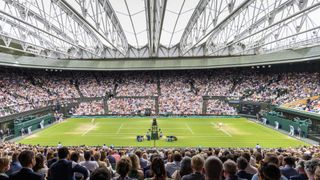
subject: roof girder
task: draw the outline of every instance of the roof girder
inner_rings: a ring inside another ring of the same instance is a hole
[[[222,7],[223,2],[225,1],[211,1],[213,2],[207,4],[207,6],[211,6],[207,8],[207,7],[202,11],[200,16],[198,16],[198,19],[196,23],[192,23],[194,26],[192,27],[193,29],[184,35],[181,39],[186,41],[182,41],[180,42],[181,50],[181,55],[184,55],[189,51],[196,46],[201,42],[213,34],[216,30],[225,25],[226,21],[227,20],[235,16],[239,13],[242,8],[246,7],[249,3],[253,1],[254,0],[246,0],[241,3],[236,9],[234,5],[237,0],[228,0],[229,3],[225,4],[226,6]],[[223,20],[219,21],[218,22],[219,16],[219,15],[226,11],[230,12],[229,13]],[[208,9],[209,13],[213,13],[211,12],[214,11],[214,14],[209,14],[212,19],[209,19],[206,14],[206,9]],[[219,7],[219,10],[212,8],[212,6],[216,7]],[[201,24],[200,27],[194,25]],[[201,20],[201,22],[198,21]],[[202,19],[200,18],[203,17]]]
[[[114,48],[120,51],[125,56],[129,47],[127,39],[125,35],[122,27],[116,15],[116,14],[108,0],[76,0],[76,2],[79,6],[81,10],[81,16],[90,27],[110,44]],[[94,24],[89,23],[89,21],[93,21]]]
[[[265,39],[269,36],[275,31],[280,29],[295,21],[296,17],[307,16],[311,12],[315,10],[320,7],[320,0],[315,0],[317,1],[312,1],[311,5],[302,9],[293,8],[293,5],[288,4],[284,7],[280,7],[280,11],[276,11],[276,9],[270,13],[281,13],[281,20],[274,22],[269,22],[265,19],[264,23],[261,23],[262,26],[257,26],[249,30],[248,28],[254,27],[249,25],[245,30],[239,34],[243,35],[230,40],[227,39],[227,37],[233,37],[239,33],[239,28],[238,29],[234,26],[226,28],[217,33],[213,40],[212,38],[205,43],[208,49],[208,55],[226,55],[226,51],[233,50],[235,45],[244,46],[247,46],[242,50],[249,49],[259,48],[257,47],[263,46]],[[239,21],[239,19],[234,19],[233,23]],[[294,33],[292,34],[288,34],[288,36],[292,36]],[[229,56],[233,52],[228,52]],[[248,42],[243,42],[248,39]],[[244,22],[245,24],[250,22]],[[243,27],[240,25],[237,27]],[[246,31],[248,33],[242,33]],[[242,16],[238,18],[243,18]],[[296,34],[300,32],[297,31]],[[292,3],[296,1],[292,1]],[[229,24],[232,25],[232,23]]]
[[[147,27],[148,35],[149,57],[154,57],[158,56],[158,54],[160,42],[161,35],[165,12],[167,0],[145,0],[146,14]]]

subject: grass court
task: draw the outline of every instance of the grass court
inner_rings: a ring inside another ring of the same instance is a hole
[[[156,142],[156,147],[254,147],[258,143],[263,147],[267,148],[282,147],[296,147],[308,144],[269,128],[243,118],[201,118],[157,118],[159,128],[162,130],[164,137]],[[132,118],[120,117],[118,118],[95,118],[94,124],[91,118],[71,118],[28,136],[18,141],[20,143],[37,145],[35,144],[56,146],[60,142],[64,145],[72,146],[73,145],[81,145],[94,146],[106,144],[108,146],[112,145],[117,146],[129,146],[152,147],[154,142],[145,140],[142,142],[136,142],[136,135],[145,135],[149,128],[151,128],[152,118]],[[167,142],[165,136],[173,135],[177,137],[179,141],[171,142]],[[222,124],[221,128],[218,124]]]

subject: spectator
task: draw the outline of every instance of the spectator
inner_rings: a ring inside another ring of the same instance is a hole
[[[99,167],[98,163],[95,161],[91,161],[91,152],[89,151],[85,151],[84,154],[84,159],[86,160],[79,163],[82,166],[86,167],[86,169],[87,169],[91,172],[92,172]]]
[[[307,180],[308,178],[305,171],[305,162],[304,160],[300,160],[298,163],[297,170],[298,171],[298,175],[292,176],[291,175],[290,180]]]
[[[52,151],[48,151],[46,158],[47,156],[47,167],[51,167],[51,165],[57,161],[58,161],[57,153],[55,153]]]
[[[107,157],[108,160],[111,165],[111,166],[114,170],[116,166],[116,159],[112,154],[112,150],[110,150]]]
[[[262,163],[261,168],[260,166],[259,172],[260,178],[258,179],[265,180],[279,180],[281,179],[281,175],[280,170],[276,164],[270,163]]]
[[[268,153],[267,155],[266,153],[264,160],[260,162],[263,164],[267,164],[270,163],[276,165],[278,168],[280,163],[279,164],[279,160],[278,157],[276,155],[272,153]],[[258,180],[260,174],[258,174],[262,172],[257,172],[259,173],[254,174],[252,178],[252,180]],[[288,180],[285,176],[281,175],[280,180]]]
[[[105,162],[106,167],[111,173],[111,174],[113,173],[113,169],[111,165],[111,164],[107,158],[107,155],[104,147],[102,147],[102,151],[99,152],[101,152],[100,155],[101,153],[100,162],[102,162],[102,165],[103,167]]]
[[[142,170],[140,169],[140,165],[139,161],[140,163],[138,156],[135,154],[130,154],[129,157],[132,163],[132,166],[129,172],[129,177],[135,179],[142,180],[144,179],[144,175]]]
[[[48,172],[48,168],[45,164],[45,157],[41,154],[37,154],[35,159],[36,161],[36,163],[34,167],[33,168],[34,172],[38,173],[43,176],[46,177]]]
[[[289,148],[285,149],[285,148],[280,149],[276,148],[262,148],[258,150],[254,148],[207,148],[200,149],[192,148],[183,149],[177,148],[173,149],[167,148],[156,149],[150,148],[145,148],[143,151],[143,156],[149,157],[150,161],[146,159],[148,165],[150,163],[156,158],[161,159],[162,163],[158,162],[157,164],[164,164],[164,160],[168,160],[168,164],[173,163],[173,158],[169,157],[178,153],[184,157],[180,164],[181,164],[180,170],[176,170],[174,174],[181,173],[186,169],[191,169],[191,163],[189,158],[188,168],[184,168],[185,160],[189,157],[193,157],[195,158],[199,156],[206,158],[207,157],[205,164],[204,173],[206,179],[221,179],[221,160],[226,161],[228,159],[236,161],[240,171],[245,167],[245,163],[239,163],[244,160],[243,152],[249,152],[255,156],[251,159],[257,159],[257,162],[260,162],[261,166],[267,164],[272,164],[276,166],[280,169],[279,166],[281,157],[284,157],[283,163],[287,157],[289,157],[310,160],[306,162],[305,171],[310,177],[309,179],[314,179],[316,175],[315,170],[317,166],[319,166],[319,146],[307,146],[305,147]],[[3,142],[3,143],[0,149],[0,156],[8,158],[13,158],[14,152],[18,152],[26,150],[31,150],[39,154],[51,154],[53,158],[57,153],[60,158],[62,152],[55,146],[50,146],[42,147],[38,145],[27,145],[8,142]],[[106,150],[110,153],[110,149],[105,149],[102,147],[74,146],[69,148],[72,152],[70,157],[74,162],[72,164],[66,163],[70,165],[70,170],[68,166],[59,166],[61,169],[56,168],[57,164],[61,163],[61,157],[57,163],[54,163],[49,170],[48,180],[53,179],[53,176],[51,172],[55,172],[62,176],[60,179],[64,180],[65,173],[65,169],[69,169],[70,171],[74,171],[71,167],[78,166],[82,167],[76,163],[79,160],[80,156],[78,152],[82,153],[87,151],[94,152],[95,156],[95,159],[99,159],[96,155],[98,153],[104,154]],[[168,176],[165,170],[159,169],[153,169],[156,167],[150,167],[150,171],[146,168],[146,178],[151,177],[155,178],[155,172],[160,179],[164,179]],[[137,151],[134,147],[124,147],[120,148],[114,148],[111,150],[122,158],[126,158],[127,154]],[[264,171],[259,170],[259,173],[255,174],[252,178],[254,180],[258,179],[260,175],[261,178],[276,177],[277,173],[272,174],[271,172],[266,170],[265,174],[259,174]],[[299,161],[297,168],[300,175],[304,174],[303,166]],[[77,177],[77,173],[71,173],[71,179],[78,178],[78,179],[85,178],[83,175]],[[281,176],[279,180],[286,180],[286,176]],[[262,156],[263,160],[259,160],[258,156]],[[67,148],[66,156],[69,157]],[[86,173],[89,172],[83,167]],[[69,162],[66,158],[64,162]],[[160,175],[165,172],[164,176]],[[186,174],[190,174],[189,170]],[[147,172],[151,172],[149,176]],[[177,178],[177,175],[172,176]],[[103,158],[101,154],[101,161]]]
[[[151,168],[153,175],[152,180],[166,180],[166,173],[167,175],[165,168],[164,161],[158,156],[154,158],[153,159],[151,164]]]
[[[193,172],[191,164],[191,158],[187,156],[185,156],[181,161],[181,166],[180,170],[177,170],[173,173],[172,178],[175,180],[181,180],[181,179],[183,176],[191,174]]]
[[[241,156],[245,158],[247,160],[248,164],[248,165],[245,170],[247,173],[252,174],[256,174],[258,172],[257,168],[253,166],[249,163],[251,159],[251,156],[249,152],[243,152]]]
[[[305,171],[307,175],[309,180],[313,180],[314,178],[315,173],[316,169],[320,164],[320,160],[318,159],[314,159],[307,161],[305,164]]]
[[[204,160],[202,156],[200,155],[196,155],[192,157],[191,164],[193,172],[192,174],[186,175],[182,177],[182,180],[204,180],[205,178],[203,174],[202,173],[203,168],[204,164]]]
[[[32,169],[35,164],[35,157],[34,152],[29,150],[26,150],[21,152],[18,158],[20,163],[22,166],[22,168],[17,172],[10,175],[9,179],[12,180],[24,180],[28,179],[37,180],[43,180],[44,178],[43,176],[34,172],[33,171]]]
[[[298,172],[294,169],[295,165],[295,159],[293,157],[289,156],[284,158],[284,167],[282,168],[280,168],[281,174],[285,176],[285,177],[289,179],[291,176],[295,176],[298,175]]]
[[[179,152],[175,152],[173,155],[173,162],[167,162],[165,166],[165,169],[168,174],[169,177],[172,177],[172,175],[176,170],[180,170],[180,162],[182,159],[181,154]]]
[[[90,180],[111,180],[111,176],[112,178],[110,171],[107,169],[103,167],[98,167],[100,168],[95,169],[90,176]]]
[[[10,163],[8,158],[2,157],[0,159],[0,180],[8,180],[9,178],[9,177],[5,172],[9,170],[10,166]]]
[[[80,156],[78,152],[72,152],[70,156],[70,160],[78,164],[79,162]],[[75,179],[78,180],[82,180],[83,178],[83,174],[76,172],[74,174]]]
[[[206,158],[205,165],[205,179],[208,180],[222,180],[223,169],[223,165],[220,159],[212,156],[207,159]]]
[[[12,160],[10,165],[10,169],[5,173],[9,176],[14,173],[19,171],[22,167],[18,159],[18,158],[20,154],[18,151],[15,151],[12,156]]]
[[[320,167],[318,166],[315,171],[314,176],[314,180],[320,180]]]
[[[254,174],[250,174],[245,171],[245,169],[246,169],[248,165],[248,161],[243,157],[239,157],[237,160],[237,164],[238,170],[237,176],[241,178],[251,180],[253,175]]]
[[[126,157],[124,157],[120,159],[117,163],[116,168],[116,172],[117,172],[119,176],[114,179],[116,180],[123,180],[132,179],[128,177],[128,174],[132,166],[132,164],[130,158]]]
[[[74,162],[68,160],[70,153],[69,155],[69,151],[67,147],[62,147],[58,149],[58,156],[59,160],[50,166],[48,173],[48,179],[53,180],[73,180],[74,178],[74,173],[77,172],[83,174],[85,180],[89,175],[89,174],[88,170],[84,167]]]
[[[238,177],[237,174],[237,166],[235,162],[229,159],[230,160],[225,161],[223,164],[223,169],[225,180],[243,180],[243,179]]]
[[[147,163],[148,161],[143,158],[142,157],[142,152],[139,150],[138,149],[135,153],[138,157],[140,161],[140,166],[143,170],[144,169],[146,168],[148,164]]]
[[[106,162],[100,160],[101,158],[101,153],[99,152],[95,152],[93,158],[94,156],[94,160],[99,164],[97,165],[101,168],[102,167],[107,168],[108,167]]]

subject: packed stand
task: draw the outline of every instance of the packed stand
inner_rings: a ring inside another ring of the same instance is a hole
[[[312,99],[307,99],[306,103],[299,103],[292,106],[289,106],[289,107],[294,109],[299,110],[315,113],[320,113],[320,99],[318,96],[318,98],[311,100]]]
[[[278,105],[314,96],[319,94],[320,90],[319,79],[319,73],[280,73],[282,74],[265,75],[265,81],[256,81],[263,78],[259,78],[255,81],[258,86],[253,87],[253,93],[248,97],[245,100],[259,101],[266,102],[268,101],[274,104]]]
[[[232,96],[241,98],[244,100],[248,101],[263,102],[267,102],[273,99],[277,99],[276,93],[272,90],[274,89],[269,89],[270,85],[270,84],[277,76],[277,74],[264,74],[253,72],[247,72],[242,75],[237,77],[236,76],[234,91],[232,92]]]
[[[233,80],[233,73],[235,72],[229,71],[209,71],[199,74],[192,74],[190,78],[194,79],[195,85],[198,91],[199,91],[198,94],[205,96],[232,96],[231,92],[233,88],[234,85]]]
[[[146,113],[147,109],[150,109],[150,112],[153,116],[155,113],[155,102],[153,99],[139,98],[110,98],[108,101],[108,108],[109,114],[116,115],[139,115],[139,114],[143,115]]]
[[[7,112],[2,114],[5,115],[9,115],[12,113],[17,113],[33,109],[33,104],[30,103],[26,97],[28,95],[27,90],[24,86],[26,83],[26,79],[22,78],[24,77],[16,74],[12,74],[5,72],[1,72],[0,77],[0,108],[5,109],[11,109],[11,111],[5,111]],[[30,96],[34,94],[33,92],[30,92]],[[30,89],[33,90],[35,89]]]
[[[211,99],[207,101],[206,114],[221,115],[236,115],[237,113],[236,109],[233,107],[232,107],[227,103],[221,100],[217,99]]]
[[[116,92],[117,96],[158,96],[157,87],[157,79],[155,75],[151,73],[141,72],[140,73],[128,72],[129,73],[125,73],[121,74],[121,77],[118,77],[116,83],[117,83],[117,87]]]
[[[282,75],[282,79],[275,85],[286,89],[286,94],[285,94],[281,96],[276,100],[277,104],[281,104],[291,102],[299,99],[303,99],[311,97],[319,94],[320,93],[319,74],[320,73],[288,73]]]
[[[104,103],[101,99],[101,101],[83,102],[82,102],[76,107],[72,113],[74,115],[101,115],[105,114],[104,105]]]
[[[258,145],[254,148],[220,148],[196,149],[190,148],[178,149],[160,148],[162,149],[148,148],[141,149],[133,148],[121,148],[107,147],[106,145],[94,147],[80,146],[65,147],[60,144],[56,147],[44,146],[46,147],[19,144],[6,142],[0,146],[0,178],[16,180],[19,179],[51,180],[78,179],[100,180],[121,179],[153,179],[196,180],[202,179],[213,180],[280,180],[320,180],[320,164],[319,147],[317,146],[282,149],[282,148],[263,149]]]
[[[138,98],[147,98],[151,96],[158,98],[159,114],[178,114],[176,115],[200,114],[204,111],[203,107],[204,97],[222,96],[231,99],[236,99],[245,101],[266,102],[278,105],[285,103],[318,95],[320,90],[319,77],[319,73],[306,72],[302,73],[281,73],[263,72],[252,70],[241,71],[236,69],[222,70],[183,71],[143,72],[79,72],[75,73],[67,72],[53,72],[35,71],[8,69],[0,73],[0,116],[4,116],[48,106],[57,101],[65,100],[70,102],[75,99],[88,98],[94,99],[98,97],[109,99],[108,103],[110,114],[133,114],[149,108],[155,113],[155,102],[135,99]],[[226,103],[224,107],[220,104],[214,102],[209,104],[207,112],[213,111],[228,111],[233,112]],[[306,108],[312,111],[318,112],[316,104],[313,108]],[[125,100],[118,100],[114,97],[130,98]]]
[[[76,81],[72,76],[66,77],[62,74],[56,74],[53,76],[49,74],[47,74],[39,78],[42,84],[45,84],[45,86],[42,86],[49,92],[50,96],[54,96],[56,100],[57,99],[59,98],[62,99],[66,99],[79,98],[80,96],[78,91],[75,86],[75,83]]]
[[[166,73],[161,76],[160,80],[160,84],[161,94],[159,98],[159,108],[160,114],[165,114],[169,113],[176,114],[202,114],[202,95],[198,94],[196,90],[192,84],[192,79],[189,78],[189,76],[178,73],[177,74],[171,73]]]
[[[79,87],[80,91],[84,97],[103,97],[108,93],[113,91],[114,86],[113,82],[113,78],[112,76],[101,78],[97,78],[99,77],[98,75],[100,74],[90,73],[80,73],[76,76],[80,79],[78,81],[79,83]]]
[[[0,73],[0,109],[6,109],[6,111],[1,111],[4,113],[0,113],[0,116],[5,116],[13,114],[31,110],[52,105],[56,101],[70,99],[79,97],[79,95],[72,84],[72,77],[65,78],[56,74],[52,75],[47,72],[43,74],[40,73],[22,72],[10,70],[8,71],[4,71]]]

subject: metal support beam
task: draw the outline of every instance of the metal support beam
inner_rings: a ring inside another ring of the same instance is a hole
[[[157,57],[158,55],[159,48],[161,35],[163,22],[164,18],[167,1],[168,0],[145,0],[146,14],[147,26],[148,36],[149,56],[152,57]]]
[[[229,47],[233,46],[242,45],[246,47],[234,54],[241,54],[241,52],[249,52],[249,50],[257,48],[283,40],[288,40],[287,36],[288,37],[292,37],[300,34],[296,27],[299,21],[299,31],[303,26],[305,27],[304,34],[308,33],[310,29],[313,29],[320,25],[320,23],[316,22],[312,22],[306,23],[306,20],[309,14],[316,11],[320,8],[320,0],[311,2],[308,7],[304,7],[304,9],[294,9],[292,4],[287,4],[287,8],[281,8],[282,12],[279,12],[282,18],[277,21],[272,23],[266,22],[260,27],[255,29],[251,29],[249,33],[241,33],[242,37],[232,39],[228,42],[222,38],[227,36],[228,29],[232,29],[235,34],[239,31],[235,28],[229,27],[224,29],[215,36],[216,40],[214,41],[212,40],[207,42],[207,46],[216,46],[206,55],[226,55],[222,53]],[[274,36],[270,43],[265,40],[273,36]],[[282,32],[282,37],[276,37],[280,34],[275,32]],[[286,32],[281,31],[286,28],[289,30]],[[229,36],[234,36],[231,32]],[[308,40],[306,37],[303,39]],[[305,21],[300,21],[303,19]],[[313,38],[309,36],[308,38]],[[237,19],[233,20],[236,21]]]
[[[42,23],[47,28],[44,30],[48,31],[49,34],[51,30],[60,35],[63,39],[72,43],[76,43],[73,40],[73,38],[69,36],[63,31],[58,27],[53,24],[52,24],[45,19],[42,15],[37,13],[31,9],[27,7],[26,6],[26,5],[21,3],[18,1],[8,1],[8,3],[9,3],[20,12],[22,12],[19,14],[24,14],[25,18],[23,19],[26,19],[26,17],[33,18]]]
[[[101,43],[109,48],[110,46],[117,50],[122,54],[125,55],[127,50],[123,49],[121,47],[114,45],[111,41],[110,43],[110,39],[106,38],[104,34],[103,34],[99,31],[91,24],[81,15],[67,2],[64,0],[58,0],[57,5],[62,8],[66,11],[70,11],[68,12],[72,13],[72,18],[76,19],[78,22],[78,23],[82,24],[91,32],[95,35],[97,39],[103,40],[105,41]]]
[[[190,19],[189,20],[187,25],[180,40],[180,45],[183,44],[185,44],[187,42],[187,38],[189,37],[192,32],[193,28],[196,24],[199,19],[200,16],[204,11],[208,4],[210,0],[200,0],[200,1],[194,11]]]
[[[99,55],[98,55],[93,52],[89,51],[86,49],[73,43],[61,38],[49,33],[46,31],[28,23],[1,10],[0,9],[0,14],[2,14],[5,16],[0,16],[0,20],[1,19],[3,23],[7,23],[8,24],[12,27],[19,29],[19,32],[26,32],[25,34],[29,35],[36,38],[40,42],[45,42],[52,47],[54,47],[57,49],[59,49],[58,45],[53,43],[57,43],[58,40],[62,43],[65,43],[78,49],[80,49],[94,55],[94,57],[99,57]],[[64,52],[59,50],[59,51],[52,49],[50,49],[50,51],[54,51],[58,53],[61,53],[65,55],[64,58],[69,58],[71,57],[76,58],[78,57],[71,55],[73,54],[62,53]],[[48,41],[47,39],[44,39],[44,33],[45,35],[50,37],[56,41],[56,42],[52,41]],[[10,37],[8,34],[7,36],[14,39],[14,37]],[[42,46],[43,50],[44,49],[46,47]],[[40,45],[40,44],[36,46],[42,47]],[[25,26],[20,25],[20,24],[24,24]],[[35,31],[33,31],[29,29],[33,29]],[[28,44],[32,44],[30,41]],[[8,19],[9,17],[13,20]],[[19,36],[21,37],[21,33]],[[28,27],[27,29],[26,26]]]
[[[122,27],[115,12],[110,3],[109,0],[75,0],[78,6],[72,5],[76,9],[81,9],[80,13],[85,20],[89,23],[93,29],[106,39],[108,40],[108,42],[118,48],[119,51],[126,55],[129,47],[127,39],[125,35]]]
[[[202,13],[203,19],[200,19],[205,22],[205,26],[203,27],[197,28],[199,27],[194,26],[191,32],[185,34],[182,38],[183,41],[180,42],[181,50],[182,50],[181,55],[186,55],[191,49],[195,47],[201,43],[206,39],[211,36],[223,26],[227,24],[227,20],[231,19],[239,13],[243,9],[249,5],[253,0],[246,0],[244,1],[235,8],[234,7],[234,6],[237,1],[238,0],[229,0],[227,4],[221,4],[225,2],[226,1],[213,1],[207,4],[212,6],[216,9],[214,9],[209,12],[214,14],[207,15]],[[228,15],[224,18],[222,20],[219,16],[223,13],[227,13],[228,11]],[[209,20],[205,20],[205,18],[209,18],[207,16],[213,16],[213,20],[212,17],[210,18],[210,23],[206,22],[209,21]],[[192,38],[192,33],[196,33],[197,35],[193,37]],[[193,24],[202,23],[197,20],[197,23],[193,23]]]

